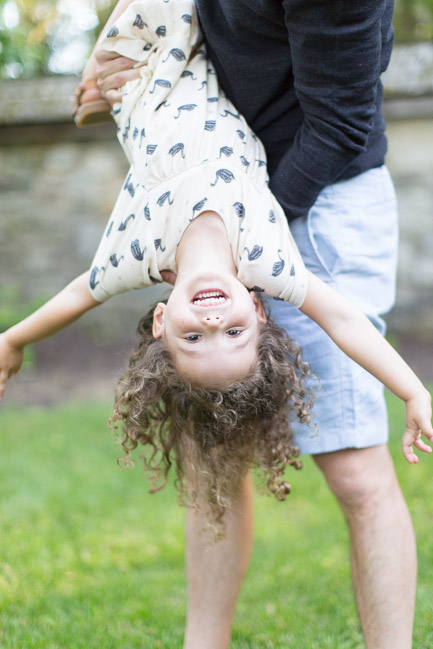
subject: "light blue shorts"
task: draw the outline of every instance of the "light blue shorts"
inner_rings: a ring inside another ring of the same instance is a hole
[[[330,185],[321,192],[307,217],[296,219],[290,226],[305,263],[311,271],[359,306],[381,332],[385,334],[385,324],[380,316],[388,311],[394,303],[398,237],[398,224],[395,191],[386,166],[370,170],[354,178]],[[331,340],[318,325],[291,305],[280,301],[270,300],[272,318],[302,345],[304,359],[311,363],[312,371],[318,379],[311,382],[315,395],[313,423],[317,425],[317,430],[295,422],[296,442],[302,453],[315,454],[349,448],[363,448],[386,443],[388,438],[388,424],[382,384],[345,355]]]

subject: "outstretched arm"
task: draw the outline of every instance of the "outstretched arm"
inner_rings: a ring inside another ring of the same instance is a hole
[[[309,284],[306,298],[300,310],[318,323],[343,351],[382,382],[387,387],[406,403],[406,428],[402,442],[403,453],[410,464],[419,460],[412,449],[413,445],[421,451],[431,452],[431,448],[421,440],[421,432],[431,441],[433,440],[431,397],[415,374],[400,356],[358,308],[314,275],[309,272]]]
[[[91,296],[88,285],[89,279],[89,270],[75,279],[60,292],[32,314],[0,335],[0,399],[3,395],[6,383],[9,378],[20,369],[22,364],[24,346],[47,337],[64,328],[76,320],[87,311],[100,303]]]

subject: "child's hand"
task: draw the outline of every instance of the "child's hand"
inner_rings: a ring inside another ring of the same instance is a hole
[[[0,398],[3,398],[6,383],[9,378],[20,370],[23,360],[24,352],[22,347],[15,347],[8,342],[6,334],[0,334]]]
[[[414,452],[413,446],[424,452],[428,453],[432,453],[432,448],[422,440],[421,435],[424,434],[430,442],[433,442],[433,430],[431,422],[432,414],[431,401],[431,397],[426,389],[415,396],[406,401],[406,429],[403,435],[402,442],[402,450],[405,457],[409,463],[418,463],[418,458]]]

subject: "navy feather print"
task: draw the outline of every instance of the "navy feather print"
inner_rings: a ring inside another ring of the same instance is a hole
[[[150,144],[146,146],[146,152],[148,155],[152,155],[156,149],[158,145],[156,144]]]
[[[172,56],[177,62],[185,61],[186,59],[185,53],[181,49],[177,48],[172,48],[169,53],[168,52],[167,58],[162,61],[164,63]]]
[[[245,209],[244,205],[240,202],[235,202],[233,205],[234,208],[237,216],[242,219],[245,218]]]
[[[138,14],[137,14],[135,19],[133,23],[133,26],[135,26],[142,30],[146,25],[147,28],[147,24],[143,21],[142,17]]]
[[[160,249],[162,253],[163,252],[166,250],[166,247],[162,245],[162,241],[161,238],[159,238],[154,240],[155,249],[157,250]]]
[[[184,144],[179,142],[171,147],[168,152],[173,158],[176,154],[181,153],[181,157],[185,159],[184,148]]]
[[[190,80],[197,80],[197,77],[195,77],[192,71],[188,70],[184,70],[181,75],[181,78],[186,78],[188,77],[192,79]]]
[[[269,213],[269,222],[274,223],[276,222],[276,218],[273,210],[270,210]]]
[[[192,24],[192,16],[189,14],[183,14],[181,17],[181,18],[184,22],[188,24]]]
[[[115,25],[113,26],[112,26],[108,33],[106,35],[107,39],[108,38],[116,37],[119,33],[118,29]]]
[[[127,189],[130,179],[132,175],[133,174],[129,173],[125,181],[123,188],[124,190]]]
[[[127,225],[130,220],[134,220],[135,218],[135,214],[130,214],[130,215],[120,223],[117,229],[118,231],[122,231],[126,230]]]
[[[228,146],[224,146],[220,148],[220,153],[219,157],[220,159],[223,154],[226,157],[230,157],[233,153],[233,148],[232,148]]]
[[[240,115],[238,114],[236,114],[227,109],[224,109],[224,113],[220,113],[221,117],[226,117],[230,115],[231,116],[239,120],[240,119]]]
[[[166,26],[164,25],[160,25],[155,31],[155,32],[158,37],[165,37],[166,35]]]
[[[279,249],[277,253],[280,261],[274,263],[273,265],[273,269],[272,276],[274,277],[279,276],[282,272],[284,268],[285,263],[283,259],[282,260],[280,254],[281,250]]]
[[[171,82],[165,79],[156,79],[153,87],[149,92],[149,94],[153,94],[155,91],[156,87],[171,88]]]
[[[124,257],[122,254],[118,259],[116,253],[115,253],[110,256],[110,261],[113,267],[117,268],[120,262],[120,261],[124,259]]]
[[[150,221],[151,219],[150,210],[148,204],[144,207],[144,216],[146,220]]]
[[[109,237],[112,231],[113,225],[114,225],[114,221],[111,221],[108,228],[106,233],[106,237]]]
[[[295,267],[293,263],[291,266],[290,272],[290,276],[292,276],[292,277],[296,275]]]
[[[161,208],[167,200],[168,202],[168,204],[171,205],[173,204],[174,200],[170,199],[170,191],[167,191],[158,198],[157,203]]]
[[[255,245],[251,251],[247,248],[249,247],[244,247],[244,252],[247,251],[249,261],[254,261],[256,260],[262,255],[263,251],[263,246]]]
[[[122,134],[122,138],[124,143],[126,142],[126,140],[128,137],[130,129],[130,120],[128,120],[128,122]]]
[[[160,108],[164,106],[165,107],[169,107],[171,104],[165,100],[164,100],[155,108],[155,112],[159,110]]]
[[[242,226],[242,223],[246,215],[246,211],[244,205],[240,202],[238,201],[233,204],[233,206],[235,209],[236,214],[239,218],[241,221],[240,226]],[[244,232],[244,228],[240,227],[240,232]]]
[[[246,171],[249,167],[250,165],[250,163],[246,158],[245,156],[241,155],[240,158],[242,165],[246,167]]]
[[[230,171],[226,169],[218,169],[216,173],[216,179],[214,183],[211,183],[211,186],[215,186],[217,183],[219,178],[221,178],[225,183],[229,183],[233,181],[235,178],[234,174]]]
[[[174,116],[174,119],[178,119],[180,117],[181,113],[181,111],[191,111],[195,109],[197,105],[195,104],[186,104],[178,107],[178,111],[179,111],[177,116]]]
[[[204,130],[209,131],[214,131],[216,126],[216,121],[214,120],[207,120],[205,123]]]
[[[128,191],[132,198],[135,194],[135,189],[134,185],[130,180],[132,174],[129,174],[127,178],[123,187],[123,189]]]
[[[201,211],[208,199],[206,197],[194,205],[192,210],[193,218],[196,213]]]
[[[139,261],[143,261],[144,255],[147,249],[145,245],[142,250],[140,247],[140,244],[138,239],[136,239],[131,242],[131,247],[130,245],[131,252],[134,258]]]
[[[96,266],[92,268],[89,279],[89,284],[91,289],[94,290],[95,288],[99,283],[96,278],[97,278],[98,273],[105,270],[104,267],[98,267]]]

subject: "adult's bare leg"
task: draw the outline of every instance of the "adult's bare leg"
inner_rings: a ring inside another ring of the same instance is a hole
[[[352,571],[355,594],[367,649],[411,649],[416,583],[416,552],[415,539],[410,515],[396,477],[392,461],[386,445],[360,450],[348,450],[315,456],[315,461],[324,474],[331,489],[336,496],[345,515],[349,527],[352,555]]]
[[[204,518],[193,510],[187,511],[186,560],[188,591],[188,605],[184,649],[228,649],[230,641],[232,621],[237,598],[250,558],[253,534],[253,503],[251,478],[249,474],[242,483],[231,508],[226,515],[226,535],[224,540],[213,542],[209,535],[203,534]]]

